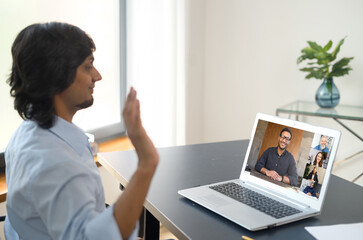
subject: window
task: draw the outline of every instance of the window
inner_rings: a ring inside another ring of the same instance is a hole
[[[74,123],[86,131],[95,134],[96,141],[123,134],[125,130],[122,122],[121,113],[126,90],[126,73],[125,69],[126,64],[125,23],[125,0],[115,0],[109,1],[71,0],[55,1],[41,0],[25,1],[16,0],[12,1],[0,1],[0,74],[1,78],[0,85],[0,130],[1,134],[0,141],[0,150],[5,148],[12,134],[22,121],[18,114],[13,108],[13,98],[9,95],[10,88],[6,82],[10,71],[12,62],[11,51],[11,46],[17,34],[25,27],[33,23],[55,21],[66,22],[77,26],[84,30],[92,37],[96,44],[95,65],[103,77],[102,81],[97,82],[94,94],[95,101],[92,107],[78,112],[74,118]]]
[[[185,39],[184,30],[185,16],[184,11],[185,5],[184,1],[172,0],[128,0],[127,5],[127,79],[128,84],[134,86],[137,91],[141,106],[141,113],[143,124],[149,135],[157,147],[162,147],[180,145],[185,143],[185,61]]]

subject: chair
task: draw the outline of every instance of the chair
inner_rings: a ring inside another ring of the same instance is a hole
[[[0,151],[0,174],[5,174],[5,153],[2,149],[2,151]],[[5,221],[5,217],[7,216],[0,216],[0,222],[1,222]]]

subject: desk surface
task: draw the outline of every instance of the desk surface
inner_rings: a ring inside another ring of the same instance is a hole
[[[301,101],[296,101],[283,106],[276,109],[276,116],[280,113],[286,113],[302,115],[306,115],[322,117],[326,117],[342,119],[354,120],[363,121],[363,106],[358,106],[346,105],[340,104],[334,108],[320,108],[315,102]]]
[[[176,192],[181,189],[232,179],[238,178],[249,140],[192,145],[166,148],[159,148],[160,163],[152,183],[144,206],[168,229],[179,239],[240,239],[244,235],[257,239],[314,239],[303,227],[307,226],[316,226],[348,223],[363,222],[363,210],[361,203],[363,196],[363,188],[333,175],[329,185],[325,204],[321,215],[275,228],[256,232],[251,232],[216,214],[184,198]],[[134,151],[125,151],[123,152],[103,153],[99,155],[99,162],[119,180],[125,186],[136,168],[137,158]]]

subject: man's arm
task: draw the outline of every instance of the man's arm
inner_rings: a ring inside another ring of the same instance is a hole
[[[265,150],[263,154],[262,154],[260,158],[257,162],[255,166],[255,170],[258,171],[263,174],[269,177],[274,180],[279,181],[283,180],[282,179],[282,177],[274,170],[268,170],[266,167],[266,162],[267,162],[270,149],[270,148],[266,150]]]
[[[127,239],[134,229],[141,213],[144,202],[153,176],[159,161],[159,157],[157,151],[142,125],[140,115],[140,108],[139,101],[136,97],[136,92],[132,87],[126,101],[125,106],[123,111],[123,115],[128,135],[135,148],[139,160],[137,169],[133,175],[123,193],[116,202],[114,206],[114,215],[123,239]]]
[[[296,163],[294,158],[291,154],[291,158],[289,158],[289,165],[288,169],[287,176],[284,177],[284,182],[289,184],[293,186],[296,186],[297,184],[298,177]],[[286,177],[286,182],[285,180]],[[288,178],[288,182],[287,180]]]
[[[265,171],[268,169],[265,168],[268,155],[267,151],[268,151],[268,148],[267,150],[266,149],[258,160],[255,165],[255,170],[261,173],[266,175]]]
[[[281,176],[282,178],[282,182],[287,183],[285,184],[290,184],[290,178],[287,176]]]

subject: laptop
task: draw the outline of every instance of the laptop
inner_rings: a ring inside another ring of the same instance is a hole
[[[274,227],[317,215],[321,212],[341,134],[339,131],[289,119],[258,113],[254,124],[250,142],[245,155],[239,179],[222,182],[190,188],[178,191],[179,194],[247,229],[253,231]]]

